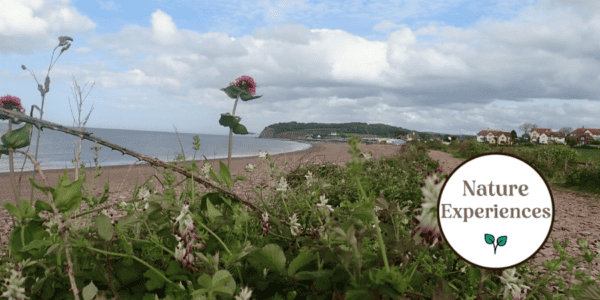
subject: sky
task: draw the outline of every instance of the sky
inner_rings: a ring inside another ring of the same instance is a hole
[[[600,128],[600,1],[580,0],[530,0],[474,1],[446,0],[311,1],[307,0],[251,1],[148,0],[140,1],[0,0],[0,97],[9,94],[20,98],[28,116],[32,105],[43,106],[37,83],[43,84],[52,60],[50,91],[45,95],[43,120],[66,126],[78,126],[77,101],[84,99],[81,115],[82,122],[94,106],[85,127],[175,132],[228,135],[229,129],[218,124],[221,113],[232,112],[235,101],[220,90],[243,75],[251,76],[257,84],[256,92],[261,98],[237,103],[236,114],[251,133],[259,133],[268,125],[283,122],[345,123],[350,122],[381,123],[413,130],[473,135],[484,129],[515,130],[520,135],[519,125],[528,122],[543,128]],[[72,37],[71,46],[57,60],[59,36]],[[81,92],[81,98],[74,84],[75,80]]]

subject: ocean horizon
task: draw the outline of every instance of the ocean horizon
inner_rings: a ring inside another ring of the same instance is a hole
[[[196,160],[228,158],[229,135],[194,134],[190,133],[178,133],[181,145],[175,132],[149,131],[122,129],[86,128],[85,130],[97,137],[130,150],[164,162],[171,162],[182,152],[182,145],[186,160],[194,160],[194,142],[193,137],[197,135],[200,140],[200,147],[195,156]],[[70,161],[75,159],[78,146],[79,138],[66,133],[44,128],[41,134],[38,156],[38,162],[43,170],[53,170],[74,169],[75,165]],[[258,134],[248,136],[234,135],[232,143],[232,157],[257,157],[261,151],[274,155],[305,150],[310,148],[312,144],[293,141],[258,138]],[[95,153],[90,148],[96,145],[102,147],[98,152],[98,165],[109,166],[140,164],[149,164],[132,156],[124,155],[120,152],[88,140],[82,140],[80,163],[84,162],[87,169],[95,167],[94,159]],[[26,158],[23,172],[34,171],[33,163],[22,154],[16,153],[14,157],[14,164],[15,172],[20,172]],[[32,134],[30,146],[18,150],[26,150],[34,158],[37,140],[38,130],[34,126]],[[10,172],[8,155],[3,155],[0,159],[0,174]],[[0,125],[0,137],[8,131],[8,123],[3,121]],[[13,130],[20,128],[25,124],[13,125]]]

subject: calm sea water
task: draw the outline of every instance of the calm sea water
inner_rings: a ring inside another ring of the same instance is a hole
[[[181,147],[176,133],[164,132],[87,128],[87,132],[92,132],[94,136],[141,154],[166,162],[173,161],[181,152]],[[79,138],[65,133],[45,128],[41,133],[38,161],[43,170],[62,170],[66,168],[74,168],[73,160],[78,147]],[[259,139],[255,136],[247,136],[233,135],[232,157],[241,157],[258,156],[259,151],[266,151],[271,154],[280,154],[304,150],[310,148],[311,144],[271,139]],[[200,148],[196,153],[195,160],[204,160],[203,154],[209,159],[219,159],[228,157],[228,135],[217,135],[178,133],[186,159],[190,160],[194,158],[194,136],[198,135],[200,142]],[[98,153],[98,163],[104,166],[125,165],[130,165],[134,163],[143,164],[147,163],[129,155],[123,155],[119,152],[87,140],[82,141],[80,164],[84,162],[87,168],[95,166],[94,161],[95,152],[89,149],[97,145],[101,147]],[[34,157],[37,139],[38,130],[34,127],[30,146],[20,149],[27,151]],[[10,172],[8,155],[3,155],[0,159],[0,173]],[[18,152],[15,156],[15,171],[20,171],[26,156]],[[28,158],[22,171],[34,171],[33,165]],[[8,123],[4,122],[0,124],[0,137],[7,132]],[[13,125],[13,130],[22,127],[23,124]]]

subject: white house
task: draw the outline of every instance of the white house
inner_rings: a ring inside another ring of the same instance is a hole
[[[530,135],[532,142],[537,142],[541,144],[546,144],[550,143],[554,141],[562,143],[566,143],[565,136],[565,132],[553,132],[551,128],[533,128]]]
[[[492,130],[486,129],[488,130],[483,130],[478,133],[477,136],[477,141],[480,142],[488,142],[491,144],[512,144],[510,133],[496,130]]]

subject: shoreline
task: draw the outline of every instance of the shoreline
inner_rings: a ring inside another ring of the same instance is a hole
[[[127,164],[102,165],[102,169],[105,170],[109,168],[120,168],[134,166],[151,166],[151,163],[141,160],[142,161],[138,161]],[[278,154],[269,154],[274,157],[287,154],[298,153],[311,150],[314,146],[314,142],[301,141],[291,140],[287,140],[306,144],[310,144],[308,148],[299,150],[295,150]],[[65,168],[49,169],[45,169],[42,167],[42,172],[62,172],[66,169],[68,171],[74,171],[75,167],[72,165]],[[15,163],[15,174],[26,174],[30,175],[37,171],[34,170],[24,170],[22,173]],[[256,155],[244,156],[232,157],[231,161],[243,159],[259,158],[260,155]],[[223,158],[210,158],[206,155],[207,162],[213,162],[222,160],[227,161],[227,156]],[[204,162],[201,154],[199,159],[197,154],[195,161],[199,165]],[[0,179],[5,176],[11,174],[9,170],[5,172],[0,172]],[[91,167],[86,164],[86,170],[92,170],[96,167],[93,166]],[[190,163],[195,159],[190,159],[185,162]],[[169,163],[172,161],[162,161],[165,163]],[[135,158],[135,157],[128,155],[128,157]],[[5,156],[8,158],[8,155],[2,155]],[[27,159],[30,163],[32,162],[28,159]]]

